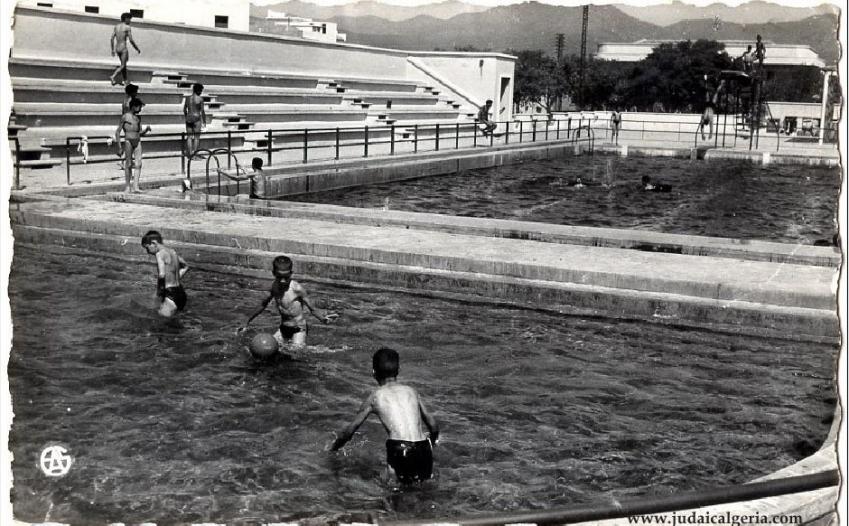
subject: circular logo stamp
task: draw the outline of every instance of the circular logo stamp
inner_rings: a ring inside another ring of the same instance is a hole
[[[70,469],[74,459],[67,453],[67,449],[59,445],[47,446],[42,450],[40,458],[40,467],[43,473],[49,477],[60,477],[66,475]]]

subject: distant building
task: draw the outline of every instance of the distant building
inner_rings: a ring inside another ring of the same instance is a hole
[[[802,66],[824,68],[826,63],[808,45],[788,44],[778,44],[768,41],[764,41],[767,51],[764,66],[775,67]],[[648,40],[644,39],[630,43],[599,43],[597,51],[594,55],[595,59],[622,62],[637,62],[647,57],[655,47],[661,44],[678,42],[674,40]],[[750,44],[754,49],[755,38],[750,41],[732,40],[718,40],[725,45],[725,49],[730,57],[736,58],[742,55]]]
[[[265,20],[274,24],[277,33],[294,35],[309,40],[332,43],[346,41],[346,34],[338,32],[336,23],[315,21],[309,18],[288,15],[285,13],[276,11],[269,9]]]
[[[249,31],[250,8],[250,0],[182,0],[178,2],[173,0],[130,0],[118,2],[114,0],[21,0],[18,5],[103,15],[118,18],[123,12],[130,12],[136,19],[198,26],[223,28],[244,31]]]

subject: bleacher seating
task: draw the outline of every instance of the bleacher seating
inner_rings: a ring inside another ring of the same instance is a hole
[[[337,138],[335,128],[340,128],[341,143],[350,144],[364,140],[363,126],[369,126],[370,140],[386,140],[393,129],[399,138],[409,137],[409,128],[419,123],[424,133],[438,123],[448,128],[459,122],[473,123],[474,110],[444,96],[435,88],[402,79],[331,78],[317,75],[222,71],[214,69],[161,67],[143,63],[130,65],[130,80],[139,86],[139,96],[146,104],[142,114],[143,123],[151,126],[155,135],[145,139],[145,156],[179,155],[183,145],[179,134],[185,131],[181,104],[195,82],[204,83],[208,127],[200,142],[203,148],[230,146],[236,150],[268,147],[268,129],[272,129],[272,148],[303,141],[303,130],[308,128],[311,143],[330,144]],[[31,168],[54,166],[69,157],[72,164],[82,163],[82,153],[76,150],[77,138],[67,142],[68,137],[87,137],[88,161],[114,158],[115,147],[107,138],[114,136],[124,95],[123,86],[111,86],[108,79],[115,66],[101,61],[47,60],[15,57],[10,59],[9,66],[14,95],[15,127],[21,146],[21,159]]]

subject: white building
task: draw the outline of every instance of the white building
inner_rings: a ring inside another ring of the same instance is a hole
[[[104,15],[119,18],[122,13],[129,12],[137,19],[199,26],[225,28],[249,32],[250,0],[99,0],[20,0],[20,5]]]
[[[302,38],[316,41],[333,43],[346,41],[346,34],[338,32],[337,23],[315,21],[311,19],[302,17],[288,15],[285,13],[269,9],[266,18],[269,22],[273,22],[275,26],[282,29],[284,33],[293,34]]]
[[[802,66],[825,67],[824,61],[808,45],[786,44],[778,44],[768,41],[764,41],[766,48],[765,66]],[[673,43],[678,41],[668,40],[648,40],[644,39],[630,43],[600,43],[595,54],[595,59],[623,62],[637,62],[649,55],[654,48],[663,43]],[[754,39],[750,41],[728,40],[720,40],[725,46],[725,50],[730,57],[736,58],[742,55],[749,44],[754,48]]]

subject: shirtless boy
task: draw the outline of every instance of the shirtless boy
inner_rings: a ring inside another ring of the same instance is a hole
[[[242,332],[246,330],[251,321],[264,311],[273,299],[281,319],[279,329],[274,335],[281,347],[288,343],[291,348],[301,348],[305,346],[308,327],[305,314],[307,310],[325,325],[339,316],[334,313],[327,313],[321,314],[311,303],[304,288],[298,283],[292,279],[293,271],[293,261],[286,256],[279,256],[274,259],[272,273],[275,279],[271,286],[270,293],[263,301],[260,308],[250,316],[244,327],[240,328],[238,332]]]
[[[142,158],[141,137],[148,134],[151,130],[149,125],[142,129],[140,113],[144,104],[139,98],[134,98],[129,102],[130,111],[122,115],[121,119],[115,133],[115,143],[118,148],[118,155],[124,157],[125,180],[126,184],[125,192],[140,193],[139,182],[142,165]],[[120,141],[120,135],[123,130],[124,136],[123,148]],[[133,178],[133,167],[137,169]]]
[[[130,26],[132,15],[126,12],[121,15],[121,22],[117,24],[114,28],[110,43],[112,51],[112,56],[119,56],[120,64],[112,74],[110,79],[112,86],[119,83],[114,79],[119,73],[122,74],[122,84],[127,83],[127,65],[129,54],[127,44],[127,40],[133,46],[138,53],[142,53],[133,39]]]
[[[187,137],[187,154],[190,158],[197,151],[200,141],[200,133],[206,125],[205,103],[202,94],[204,86],[198,82],[193,85],[193,92],[184,99],[183,110],[185,118]]]
[[[156,231],[149,231],[142,238],[141,243],[147,253],[156,257],[158,270],[157,289],[157,296],[161,302],[158,311],[161,316],[170,318],[185,307],[187,299],[186,294],[181,283],[181,278],[188,270],[188,265],[173,249],[164,245],[161,234]]]
[[[709,132],[708,139],[712,139],[714,130],[715,112],[719,100],[720,94],[724,88],[725,84],[725,80],[722,80],[712,96],[708,93],[706,93],[706,103],[697,132],[701,132],[702,140],[706,140],[704,131],[706,126],[708,126]]]
[[[397,382],[399,366],[399,357],[396,351],[386,348],[382,348],[373,354],[373,375],[379,386],[362,404],[352,422],[341,431],[329,449],[334,452],[344,446],[371,413],[376,413],[388,435],[386,443],[387,461],[389,468],[401,483],[406,484],[423,481],[431,478],[433,465],[432,446],[437,442],[439,433],[438,424],[425,408],[415,389]],[[429,436],[423,431],[425,425],[429,431]]]

